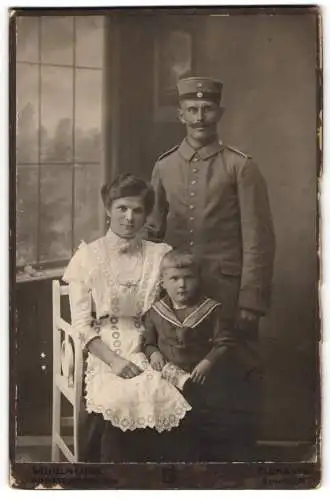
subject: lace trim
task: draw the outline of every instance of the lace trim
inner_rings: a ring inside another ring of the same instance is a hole
[[[160,290],[160,278],[159,273],[155,269],[155,265],[159,266],[162,253],[153,252],[150,256],[148,251],[147,244],[148,243],[141,239],[142,255],[142,264],[141,278],[137,287],[135,299],[136,311],[135,316],[141,316],[151,305],[158,297]],[[106,239],[104,238],[101,245],[92,246],[91,248],[96,258],[98,264],[98,268],[102,270],[102,274],[110,290],[117,296],[123,292],[119,290],[118,284],[114,279],[110,271],[111,267],[108,254],[106,247]],[[156,274],[152,280],[152,273]],[[155,261],[155,257],[159,257],[156,262]],[[94,277],[95,281],[97,278],[95,275]],[[153,283],[152,287],[149,283]],[[97,283],[95,287],[97,289]]]
[[[123,431],[132,431],[136,429],[154,428],[160,433],[165,431],[169,431],[174,428],[179,426],[180,422],[185,416],[187,412],[191,410],[191,406],[185,400],[180,403],[179,402],[170,414],[156,416],[152,414],[135,418],[132,417],[120,416],[120,410],[115,411],[105,407],[102,405],[96,405],[93,400],[88,400],[86,406],[87,413],[100,413],[103,415],[104,419],[110,421],[114,426],[119,428]]]
[[[100,238],[89,244],[84,241],[81,242],[76,252],[69,263],[63,275],[63,280],[68,283],[71,281],[84,282],[88,288],[98,290],[100,286],[100,273],[109,287],[114,288],[117,284],[111,275],[109,263],[108,261],[109,257],[106,250],[107,240],[107,236]],[[163,255],[168,252],[171,247],[165,244],[152,244],[156,247],[150,246],[150,242],[140,240],[143,256],[141,282],[145,293],[149,287],[148,292],[140,303],[144,311],[149,309],[152,303],[159,298],[160,290],[160,278],[158,270],[160,261]],[[153,279],[151,280],[152,274],[154,274]],[[150,288],[151,281],[153,284]],[[139,292],[141,290],[139,285]]]
[[[138,235],[133,238],[129,239],[124,239],[117,235],[109,228],[105,236],[109,247],[112,251],[122,253],[138,251],[141,247],[142,240]]]
[[[116,406],[111,408],[112,403],[105,403],[96,400],[93,396],[95,390],[97,390],[93,384],[100,373],[97,367],[89,366],[86,371],[85,378],[85,391],[86,409],[88,413],[98,413],[102,414],[104,419],[109,421],[116,427],[120,428],[122,431],[147,428],[154,428],[159,432],[168,431],[175,427],[179,426],[180,422],[191,409],[190,405],[185,399],[183,395],[169,382],[164,381],[172,391],[166,395],[160,391],[159,395],[153,400],[151,404],[142,400],[130,400],[129,405],[124,403],[124,407]],[[149,381],[154,378],[153,369],[149,374],[146,370],[151,367],[142,353],[136,353],[134,361],[145,372],[146,377]],[[101,370],[106,373],[112,374],[111,370],[108,366],[104,365]],[[109,382],[109,390],[111,390],[110,386],[111,382]],[[141,359],[137,358],[141,354]]]

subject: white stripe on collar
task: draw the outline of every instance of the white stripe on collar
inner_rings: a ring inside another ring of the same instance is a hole
[[[221,304],[212,299],[207,298],[188,315],[182,323],[176,316],[173,310],[162,299],[156,303],[151,307],[162,317],[169,322],[178,327],[184,328],[182,327],[194,328],[207,318],[215,308],[221,305]]]

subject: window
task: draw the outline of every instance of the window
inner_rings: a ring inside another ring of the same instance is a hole
[[[56,267],[66,263],[81,240],[90,241],[101,235],[104,230],[104,217],[100,199],[100,187],[104,178],[104,169],[102,163],[102,119],[103,37],[104,33],[103,16],[18,16],[17,22],[16,109],[16,221],[16,262],[18,267],[32,266],[38,268]]]

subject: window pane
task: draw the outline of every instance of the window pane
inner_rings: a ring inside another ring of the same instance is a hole
[[[100,165],[80,165],[75,167],[75,208],[74,231],[74,243],[76,248],[82,240],[89,242],[101,236],[104,232],[104,210],[100,194],[101,187],[103,182],[103,171]]]
[[[17,61],[37,62],[39,59],[38,48],[39,46],[38,41],[39,17],[21,16],[16,17],[16,55]]]
[[[104,65],[102,63],[103,57],[103,26],[104,20],[103,16],[78,16],[76,19],[76,65],[79,66],[96,67],[100,68]]]
[[[18,63],[16,71],[16,111],[17,115],[16,126],[16,159],[17,163],[27,162],[34,163],[38,162],[38,66],[24,63]]]
[[[37,251],[38,211],[38,167],[34,166],[17,166],[16,203],[16,264],[20,266],[36,262],[37,256]]]
[[[98,162],[101,158],[101,122],[102,86],[102,72],[98,70],[90,70],[76,70],[76,91],[75,114],[75,159],[78,161],[89,162]]]
[[[47,63],[73,65],[73,16],[43,16],[41,19],[41,54],[42,62]]]
[[[41,261],[62,260],[71,257],[71,227],[72,201],[72,170],[66,166],[51,165],[53,166],[43,166],[41,169],[41,185],[40,236],[40,247]]]
[[[72,159],[72,130],[73,124],[72,120],[73,110],[73,69],[69,68],[51,67],[42,67],[41,102],[41,122],[42,126],[41,133],[41,162],[70,162]]]

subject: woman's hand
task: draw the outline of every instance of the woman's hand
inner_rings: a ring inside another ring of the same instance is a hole
[[[133,378],[140,374],[144,370],[141,370],[138,366],[122,357],[117,355],[112,361],[111,364],[111,368],[113,373],[119,377],[128,379]]]
[[[206,380],[206,378],[210,370],[211,370],[212,364],[209,360],[205,359],[204,359],[198,363],[192,372],[191,376],[191,380],[196,383],[200,384],[204,384]]]
[[[157,371],[161,371],[165,365],[166,364],[166,360],[162,354],[158,351],[155,351],[151,354],[150,359],[150,363],[153,369]]]

